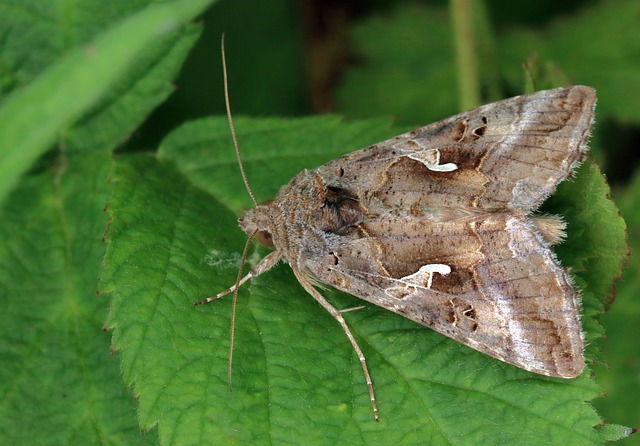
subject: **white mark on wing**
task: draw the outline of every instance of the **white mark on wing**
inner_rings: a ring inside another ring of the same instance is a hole
[[[416,272],[396,280],[399,284],[396,286],[385,289],[385,293],[391,297],[402,298],[417,291],[420,288],[431,289],[434,274],[437,273],[445,276],[451,272],[451,267],[444,264],[427,264],[429,265],[424,265]]]
[[[445,264],[429,264],[423,266],[416,272],[410,275],[404,277],[399,280],[409,285],[413,285],[417,284],[423,286],[424,286],[424,276],[427,275],[426,285],[429,290],[432,285],[433,277],[434,273],[438,273],[442,275],[448,275],[451,271],[451,267]]]
[[[429,170],[443,172],[449,172],[457,170],[458,168],[457,164],[451,163],[440,164],[440,149],[432,149],[429,150],[417,152],[407,155],[410,158],[420,162],[426,166]]]

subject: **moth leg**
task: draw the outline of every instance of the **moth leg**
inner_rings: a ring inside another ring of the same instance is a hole
[[[339,310],[340,313],[344,313],[348,312],[355,311],[365,308],[365,306],[363,305],[360,306],[352,307],[344,309]]]
[[[246,274],[238,283],[223,291],[215,295],[194,303],[193,305],[196,306],[205,304],[224,296],[235,291],[236,287],[239,287],[254,277],[258,276],[271,268],[281,259],[281,255],[280,251],[276,250],[267,255]]]
[[[378,410],[371,378],[367,366],[365,357],[363,353],[345,321],[340,311],[334,307],[314,288],[311,279],[292,265],[292,270],[303,288],[339,322],[352,345],[361,363],[369,393],[374,415],[375,422],[379,420]]]

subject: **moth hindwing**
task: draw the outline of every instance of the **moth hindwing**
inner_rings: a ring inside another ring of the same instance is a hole
[[[561,181],[571,176],[588,151],[587,143],[594,115],[595,91],[585,85],[542,91],[489,104],[342,156],[313,170],[304,170],[279,190],[276,198],[247,212],[238,222],[247,235],[257,233],[272,242],[275,250],[252,269],[241,283],[268,270],[280,259],[288,262],[302,287],[339,321],[360,358],[377,419],[375,399],[364,356],[339,311],[326,301],[313,284],[321,282],[411,319],[488,355],[531,372],[556,377],[571,378],[580,375],[584,366],[579,294],[552,251],[552,245],[562,240],[564,224],[560,218],[533,214]]]

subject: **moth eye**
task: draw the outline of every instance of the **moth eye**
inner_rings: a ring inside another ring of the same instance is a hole
[[[256,235],[256,237],[259,242],[260,243],[265,246],[270,247],[274,246],[272,235],[270,232],[266,231],[262,230],[264,231],[258,231]]]

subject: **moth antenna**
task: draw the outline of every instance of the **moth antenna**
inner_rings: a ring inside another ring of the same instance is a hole
[[[228,86],[226,59],[224,43],[224,33],[221,40],[221,50],[223,70],[224,88],[226,111],[237,158],[242,178],[244,182],[246,189],[256,207],[258,205],[257,201],[251,189],[247,179],[241,158],[239,146],[236,135],[231,113]]]
[[[239,289],[239,285],[242,278],[242,274],[248,251],[251,242],[257,231],[256,229],[248,238],[245,245],[239,266],[237,279],[235,283],[235,288],[233,292],[231,321],[230,334],[230,345],[228,365],[228,385],[230,393],[232,390],[232,370],[233,356],[235,332],[235,324],[236,314],[237,298]]]

